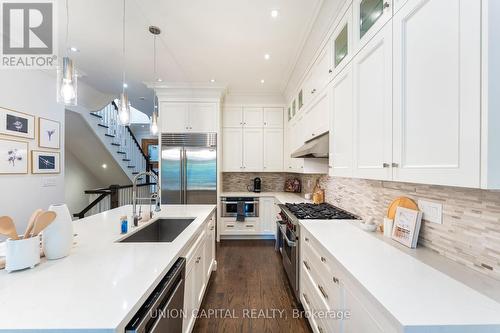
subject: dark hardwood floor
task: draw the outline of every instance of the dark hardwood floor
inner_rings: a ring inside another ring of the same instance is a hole
[[[274,249],[274,241],[258,240],[232,240],[230,241],[221,241],[217,246],[217,258],[218,266],[217,271],[213,273],[203,302],[193,332],[262,333],[269,332],[276,333],[292,333],[312,332],[305,318],[294,318],[293,310],[298,308],[281,263],[281,257]]]

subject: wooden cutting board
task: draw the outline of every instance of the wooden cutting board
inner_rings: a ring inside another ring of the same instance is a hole
[[[415,210],[418,210],[418,205],[411,199],[407,197],[397,197],[389,206],[387,212],[387,218],[391,219],[395,219],[396,211],[398,207],[402,207]]]

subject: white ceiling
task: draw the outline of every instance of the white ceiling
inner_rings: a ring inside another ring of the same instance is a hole
[[[127,81],[132,104],[148,114],[152,108],[152,92],[142,83],[153,81],[153,39],[147,27],[154,24],[163,30],[158,43],[158,75],[166,82],[207,82],[214,77],[218,84],[227,85],[229,91],[236,93],[270,94],[283,92],[304,41],[316,16],[323,0],[127,0],[126,28],[126,57]],[[122,0],[68,0],[70,20],[69,45],[78,47],[80,51],[72,55],[77,65],[86,75],[82,80],[103,92],[117,95],[120,91],[123,64],[122,49]],[[59,25],[60,49],[65,50],[65,6],[62,0],[59,8],[60,16]],[[279,9],[278,19],[270,18],[271,9]],[[266,53],[270,54],[270,60],[263,59]],[[142,102],[139,97],[146,97]]]

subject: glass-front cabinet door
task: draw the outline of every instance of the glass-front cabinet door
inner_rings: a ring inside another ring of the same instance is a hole
[[[392,15],[392,4],[393,0],[353,0],[353,12],[355,28],[354,31],[354,41],[356,52],[362,48],[389,20]]]
[[[333,65],[333,76],[336,76],[345,66],[350,60],[352,56],[352,6],[349,6],[333,33],[332,45]]]

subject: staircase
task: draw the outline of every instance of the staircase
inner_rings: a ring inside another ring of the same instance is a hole
[[[96,135],[104,145],[126,174],[132,180],[138,174],[143,171],[149,170],[149,162],[140,145],[128,126],[121,126],[118,121],[117,108],[116,103],[112,102],[99,111],[81,113],[83,117],[90,126]],[[141,179],[140,182],[146,182],[148,179]]]

